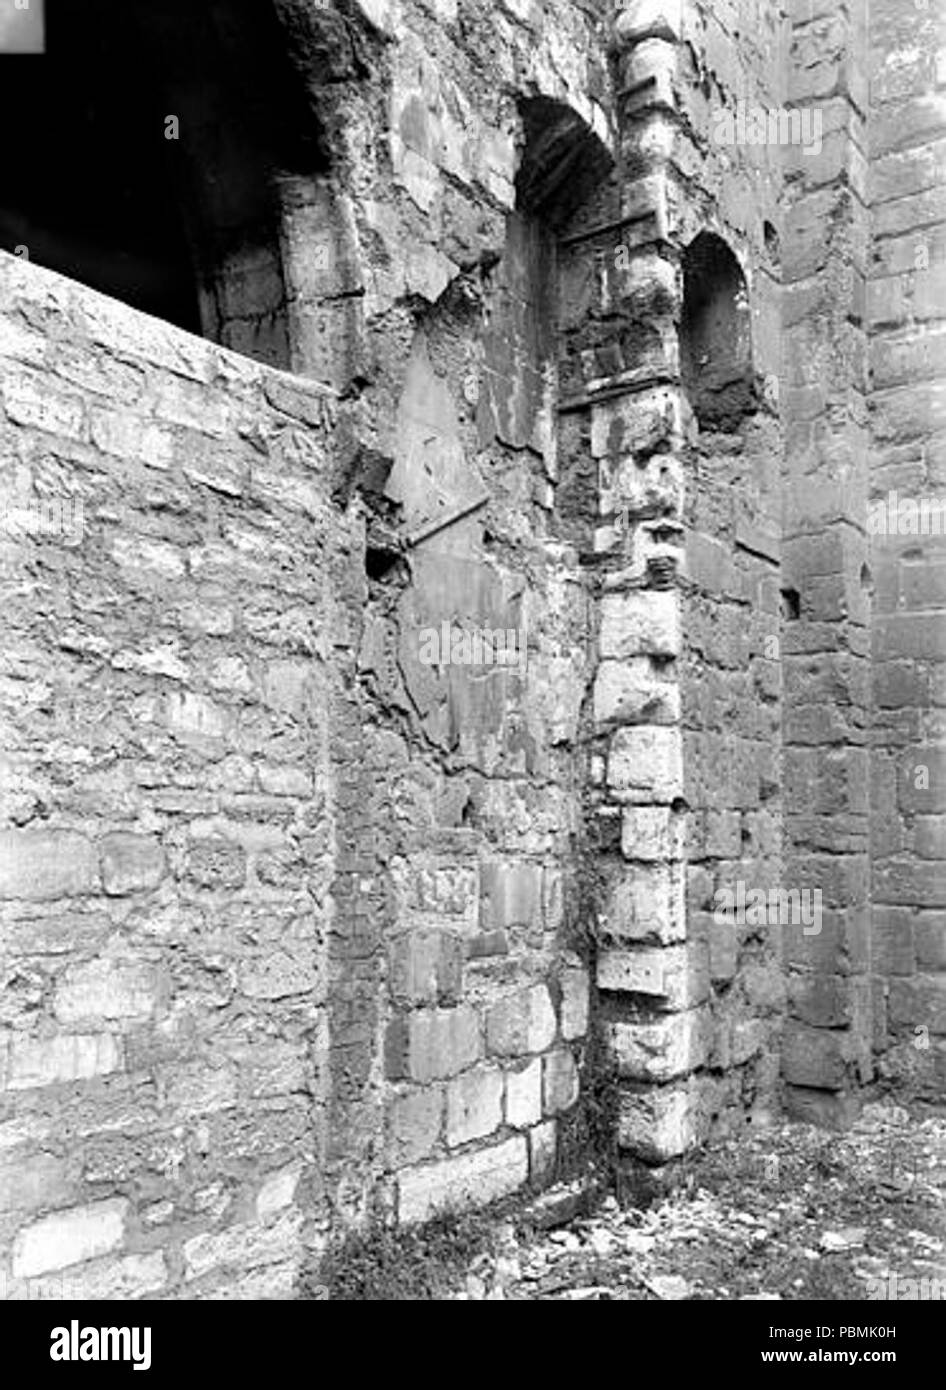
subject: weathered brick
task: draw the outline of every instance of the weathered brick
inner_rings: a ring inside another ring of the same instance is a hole
[[[397,942],[392,949],[391,972],[391,994],[396,1003],[410,1005],[437,1003],[447,1005],[458,1002],[461,993],[464,950],[460,936],[440,931],[417,931]]]
[[[946,914],[932,914],[920,913],[915,920],[914,933],[917,966],[920,970],[929,972],[946,971]]]
[[[100,958],[86,964],[69,968],[55,992],[54,1007],[57,1018],[66,1025],[89,1021],[129,1019],[142,1020],[151,1016],[157,1006],[158,978],[154,967],[141,961]]]
[[[255,1205],[257,1220],[266,1221],[293,1203],[301,1175],[301,1164],[293,1163],[268,1175],[263,1182],[257,1194]]]
[[[82,836],[68,831],[48,832],[24,830],[3,832],[0,836],[0,898],[21,898],[38,901],[77,896],[94,892],[98,886],[98,866],[94,846]]]
[[[169,1273],[164,1252],[157,1251],[151,1253],[130,1255],[118,1258],[96,1260],[77,1269],[70,1270],[65,1277],[66,1284],[65,1297],[71,1300],[90,1301],[119,1301],[145,1298],[158,1292],[168,1283]]]
[[[646,806],[634,805],[624,807],[622,814],[622,852],[626,859],[648,863],[663,861],[679,861],[683,859],[686,834],[686,817],[671,810],[669,806]]]
[[[647,656],[629,660],[602,660],[598,667],[594,685],[594,717],[597,725],[632,724],[644,721],[654,724],[669,725],[678,722],[681,712],[680,689],[678,682],[665,679],[654,672]]]
[[[546,1116],[553,1115],[570,1108],[578,1098],[579,1090],[579,1073],[573,1052],[567,1048],[559,1048],[547,1054],[543,1059],[543,1108]]]
[[[599,953],[597,969],[597,987],[604,991],[646,995],[658,1001],[661,1006],[676,1010],[693,1007],[707,997],[709,986],[709,968],[708,953],[705,943],[693,942],[688,946],[646,947],[624,950],[612,949]]]
[[[894,979],[889,982],[889,1018],[892,1025],[906,1026],[915,1029],[925,1027],[935,1034],[946,1034],[946,976],[917,976],[910,979]]]
[[[481,925],[484,931],[505,930],[517,927],[533,927],[541,924],[541,891],[542,871],[539,866],[527,864],[507,865],[491,862],[483,865],[481,872]]]
[[[186,1281],[192,1281],[218,1268],[243,1271],[283,1260],[295,1247],[301,1251],[302,1213],[289,1211],[275,1221],[267,1224],[246,1223],[233,1225],[219,1231],[200,1234],[184,1242],[183,1247]]]
[[[126,1199],[110,1199],[47,1216],[20,1231],[13,1245],[12,1270],[14,1278],[29,1277],[64,1268],[107,1254],[120,1246],[124,1238],[125,1223],[131,1205]]]
[[[566,965],[560,973],[561,999],[561,1028],[562,1036],[567,1042],[583,1038],[588,1030],[590,998],[590,982],[588,972],[582,965]]]
[[[487,1050],[491,1055],[514,1056],[541,1052],[551,1045],[556,1033],[556,1019],[547,986],[543,984],[521,991],[494,1005],[487,1014],[486,1024]]]
[[[838,1033],[813,1029],[802,1024],[790,1023],[785,1030],[782,1052],[784,1077],[789,1084],[802,1087],[831,1090],[839,1090],[843,1086],[846,1070],[842,1039]]]
[[[387,1157],[393,1167],[408,1166],[427,1156],[438,1144],[442,1133],[444,1109],[444,1088],[438,1085],[430,1085],[392,1098],[388,1105]]]
[[[101,845],[103,886],[107,895],[120,896],[156,887],[164,875],[166,864],[164,853],[160,843],[155,837],[122,833],[107,836]]]
[[[683,793],[682,743],[679,730],[671,727],[648,726],[620,729],[613,735],[608,757],[608,784],[617,799],[638,802],[652,802],[669,804]]]
[[[508,1124],[516,1128],[524,1128],[538,1123],[542,1117],[542,1059],[537,1057],[523,1065],[508,1069],[506,1073],[506,1104],[505,1117]]]
[[[640,1094],[624,1093],[620,1099],[618,1122],[618,1141],[621,1147],[648,1161],[660,1163],[681,1155],[689,1148],[694,1136],[694,1130],[689,1091],[680,1087],[664,1087]]]
[[[21,1090],[83,1080],[117,1071],[122,1067],[122,1044],[120,1039],[106,1033],[89,1034],[61,1034],[48,1038],[13,1037],[9,1043],[6,1087],[11,1090]]]
[[[485,1204],[511,1194],[527,1181],[529,1171],[527,1142],[525,1136],[516,1136],[502,1142],[405,1172],[398,1179],[399,1217],[406,1224],[414,1224],[428,1219],[438,1212]]]
[[[605,941],[642,941],[653,939],[665,944],[682,940],[686,933],[686,910],[683,868],[679,865],[635,865],[610,886],[599,922],[600,930]]]
[[[533,1184],[542,1186],[553,1179],[557,1157],[557,1121],[553,1119],[534,1126],[529,1132],[529,1175]]]
[[[447,1091],[447,1142],[449,1147],[457,1147],[478,1138],[483,1138],[498,1129],[502,1122],[504,1078],[499,1069],[478,1069],[467,1072],[449,1083]]]
[[[665,1082],[693,1071],[706,1061],[708,1037],[708,1018],[704,1010],[694,1010],[668,1016],[654,1024],[610,1022],[605,1024],[605,1035],[610,1052],[617,1065],[620,1075],[634,1080]]]
[[[605,595],[601,601],[600,653],[602,658],[624,659],[641,654],[667,658],[679,656],[681,648],[681,619],[679,602],[676,592],[647,590]]]
[[[478,1060],[481,1054],[480,1025],[476,1011],[466,1005],[449,1009],[434,1009],[412,1012],[408,1020],[408,1074],[414,1081],[423,1082],[453,1076]]]

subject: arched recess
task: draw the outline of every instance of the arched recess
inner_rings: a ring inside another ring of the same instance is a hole
[[[751,320],[747,285],[740,265],[725,241],[714,233],[702,232],[688,245],[683,255],[683,300],[680,331],[680,362],[683,383],[700,428],[728,433],[737,431],[745,417],[756,409],[752,359]]]
[[[303,87],[286,55],[284,34],[270,0],[87,0],[47,0],[47,52],[40,60],[4,60],[0,115],[7,133],[0,200],[0,246],[49,267],[168,321],[278,367],[292,365],[286,279],[281,248],[284,189],[295,177],[318,181],[327,168],[326,154]]]

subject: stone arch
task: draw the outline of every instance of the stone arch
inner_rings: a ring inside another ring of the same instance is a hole
[[[607,175],[612,165],[612,156],[599,137],[573,108],[564,102],[545,96],[523,98],[520,107],[524,143],[516,177],[516,204],[519,211],[540,219],[554,230],[562,229]]]
[[[226,346],[281,368],[291,367],[289,298],[284,261],[285,190],[295,177],[316,182],[328,168],[325,149],[305,92],[286,54],[285,34],[268,0],[238,5],[235,0],[147,0],[131,6],[120,0],[91,0],[81,8],[62,0],[47,0],[47,55],[38,63],[5,65],[0,104],[5,129],[14,132],[23,119],[32,122],[31,141],[9,141],[0,200],[0,247],[26,246],[31,260]]]
[[[700,428],[730,433],[738,429],[743,419],[756,409],[752,360],[751,323],[748,289],[740,264],[726,242],[713,232],[701,232],[686,248],[682,256],[683,294],[680,328],[680,358],[682,381]]]

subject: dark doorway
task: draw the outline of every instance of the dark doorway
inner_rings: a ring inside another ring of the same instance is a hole
[[[319,171],[325,163],[305,94],[285,54],[282,31],[270,0],[46,0],[46,54],[28,57],[0,56],[0,114],[4,129],[3,180],[0,186],[0,248],[25,248],[30,259],[162,318],[282,367],[289,364],[279,246],[279,174]]]

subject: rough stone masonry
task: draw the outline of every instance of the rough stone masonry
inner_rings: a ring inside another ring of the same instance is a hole
[[[16,144],[0,198],[0,545],[4,642],[0,686],[0,1285],[14,1298],[42,1279],[83,1298],[294,1297],[338,1233],[376,1219],[408,1223],[550,1182],[573,1151],[587,1100],[611,1086],[620,1162],[662,1168],[710,1135],[789,1114],[843,1125],[877,1080],[940,1100],[946,1095],[946,187],[946,34],[933,2],[866,0],[259,0],[251,5],[97,1],[81,30],[49,0],[46,53],[28,74],[0,53],[1,112],[46,111]],[[469,656],[511,630],[527,644],[517,669]],[[424,659],[420,634],[447,626],[460,640],[449,661]],[[776,889],[786,910],[721,911]]]

